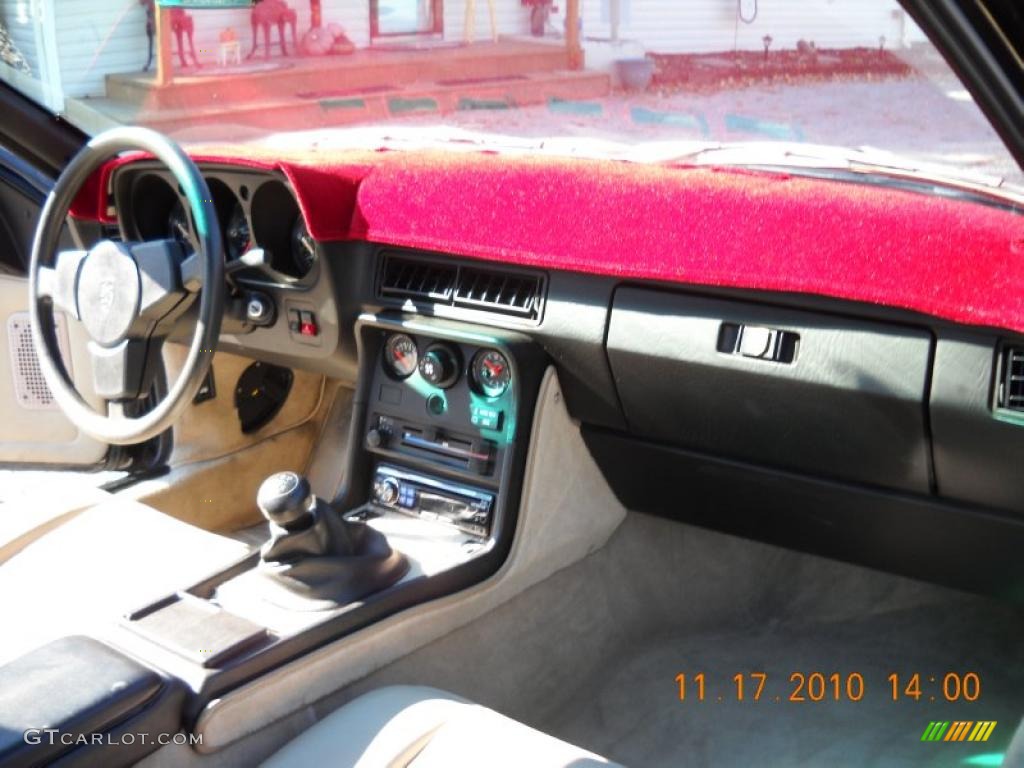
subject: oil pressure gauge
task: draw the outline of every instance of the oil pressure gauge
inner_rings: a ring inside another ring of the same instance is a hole
[[[503,394],[508,387],[511,380],[511,371],[509,363],[505,356],[497,350],[486,349],[480,351],[474,356],[471,366],[471,374],[473,382],[480,393],[491,398],[497,397]]]
[[[387,371],[397,378],[402,379],[406,378],[414,372],[417,368],[419,356],[417,345],[411,337],[405,334],[394,334],[387,338],[384,349],[384,364]]]

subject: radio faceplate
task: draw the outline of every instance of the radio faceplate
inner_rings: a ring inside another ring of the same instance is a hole
[[[495,494],[470,487],[462,484],[430,477],[381,463],[375,470],[372,484],[371,497],[374,504],[422,518],[440,520],[454,525],[464,532],[485,538],[490,534],[495,503]]]

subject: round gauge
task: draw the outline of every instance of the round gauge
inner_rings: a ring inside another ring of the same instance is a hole
[[[228,260],[235,260],[248,251],[251,246],[250,228],[242,204],[236,201],[229,218],[225,230],[227,256]]]
[[[291,253],[297,272],[300,277],[308,274],[313,265],[316,256],[315,243],[306,226],[303,219],[300,215],[296,220],[291,232]]]
[[[421,377],[430,384],[441,389],[447,389],[454,385],[459,378],[460,368],[460,358],[456,349],[446,344],[435,343],[429,346],[420,361],[418,367]]]
[[[418,361],[418,349],[415,342],[410,336],[403,334],[394,334],[387,339],[384,349],[384,362],[386,369],[398,378],[405,379],[417,369]]]
[[[167,237],[178,242],[186,252],[191,252],[194,250],[191,239],[191,229],[187,212],[181,200],[178,200],[172,209],[168,217],[167,224]]]
[[[511,382],[511,370],[508,361],[503,354],[495,350],[484,350],[476,353],[471,365],[471,373],[473,381],[480,392],[486,396],[491,398],[500,396],[505,392]]]

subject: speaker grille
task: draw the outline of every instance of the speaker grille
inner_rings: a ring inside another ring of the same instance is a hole
[[[57,410],[57,405],[43,376],[33,344],[31,319],[28,312],[17,312],[10,315],[7,322],[8,342],[11,360],[11,367],[16,399],[21,407],[31,410]],[[65,317],[59,312],[54,314],[55,331],[62,358],[69,376],[73,375],[70,365],[68,337]]]

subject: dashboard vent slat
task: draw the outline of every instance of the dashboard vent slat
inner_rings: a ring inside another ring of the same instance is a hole
[[[1008,346],[1003,350],[1002,371],[1002,380],[1000,384],[998,398],[998,406],[1005,409],[1024,412],[1024,347],[1016,346]]]
[[[451,264],[385,252],[379,280],[379,296],[386,298],[405,298],[419,301],[511,315],[530,320],[539,320],[543,308],[545,281],[543,275],[495,268]]]
[[[450,302],[457,272],[455,267],[429,262],[393,257],[388,257],[385,262],[380,287],[381,296],[421,299],[438,302]]]
[[[468,306],[531,318],[539,318],[542,295],[542,282],[540,277],[505,273],[472,267],[461,267],[459,273],[458,279],[455,289],[455,304]]]

